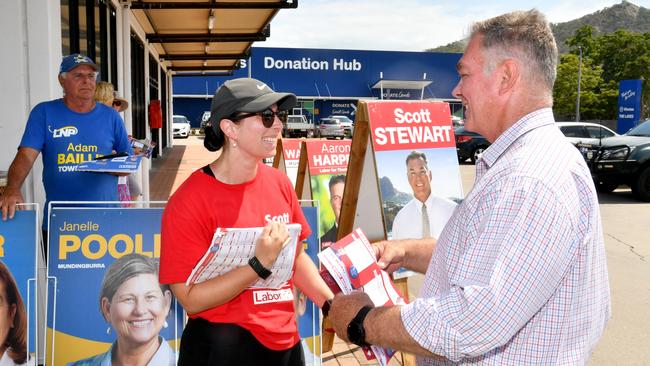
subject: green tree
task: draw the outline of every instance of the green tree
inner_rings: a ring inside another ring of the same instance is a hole
[[[590,58],[583,56],[582,67],[580,105],[580,113],[581,119],[601,119],[603,115],[607,114],[608,103],[605,101],[612,97],[612,90],[608,88],[608,84],[603,82],[602,75],[603,71],[600,66],[594,66]],[[557,77],[554,89],[554,112],[558,120],[574,120],[575,116],[577,95],[579,66],[579,57],[573,54],[566,54],[561,56],[557,71]],[[614,99],[616,95],[616,90],[614,90]]]
[[[621,80],[630,79],[643,79],[642,108],[642,117],[650,112],[650,33],[634,33],[622,30],[596,37],[594,30],[591,26],[584,26],[576,31],[574,36],[568,39],[566,43],[570,48],[569,54],[562,55],[558,67],[558,76],[554,90],[555,104],[554,110],[559,118],[568,119],[575,118],[575,107],[577,91],[578,58],[581,50],[583,55],[581,94],[581,118],[588,119],[616,119],[618,87]]]

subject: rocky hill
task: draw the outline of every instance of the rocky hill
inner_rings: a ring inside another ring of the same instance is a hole
[[[632,32],[641,33],[645,33],[650,32],[650,9],[638,6],[625,0],[620,3],[574,20],[561,23],[555,23],[551,25],[561,54],[569,51],[564,41],[573,36],[576,30],[585,25],[591,25],[594,29],[596,35],[604,34],[613,32],[619,29],[624,29]],[[465,44],[463,40],[450,43],[446,45],[426,50],[433,52],[450,52],[463,53]]]

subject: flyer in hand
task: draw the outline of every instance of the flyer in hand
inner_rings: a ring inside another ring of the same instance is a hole
[[[348,294],[360,290],[366,293],[376,306],[397,305],[405,304],[404,300],[393,284],[389,274],[380,268],[376,261],[375,253],[363,231],[358,228],[317,255],[321,262],[344,294]],[[367,359],[377,359],[380,365],[387,365],[395,350],[374,346],[364,347],[364,353]]]
[[[149,139],[145,139],[139,140],[129,136],[130,143],[135,155],[139,155],[143,156],[147,158],[151,158],[154,148],[157,144],[156,142]]]
[[[125,155],[123,156],[117,156],[110,158],[104,158],[104,157],[82,163],[77,166],[78,171],[95,172],[129,173],[133,173],[136,172],[139,166],[142,156],[130,155]]]
[[[224,274],[235,268],[248,265],[249,259],[255,255],[255,249],[257,241],[263,231],[264,227],[254,227],[250,228],[217,228],[213,237],[211,244],[201,259],[192,271],[186,282],[187,285],[199,283]],[[301,224],[286,224],[289,235],[289,242],[283,247],[274,264],[270,269],[272,273],[267,279],[260,279],[253,284],[251,288],[279,288],[290,279],[296,253],[297,244],[301,231]]]

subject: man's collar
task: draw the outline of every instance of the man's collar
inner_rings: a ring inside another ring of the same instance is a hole
[[[485,164],[487,168],[491,167],[498,159],[518,138],[532,130],[542,126],[554,123],[553,113],[551,108],[541,108],[526,115],[521,118],[499,136],[489,148],[485,150],[480,160]]]

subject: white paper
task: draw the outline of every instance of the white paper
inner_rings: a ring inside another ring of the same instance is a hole
[[[251,228],[218,228],[215,232],[210,246],[202,258],[192,271],[186,282],[187,285],[201,282],[225,274],[235,268],[248,265],[248,260],[254,256],[257,241],[263,230],[261,226]],[[267,279],[258,279],[250,288],[279,288],[290,279],[297,249],[297,242],[301,232],[301,224],[286,224],[291,241],[281,250],[275,263],[270,269],[272,273]]]

